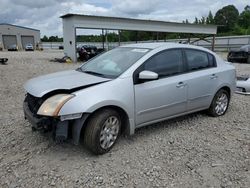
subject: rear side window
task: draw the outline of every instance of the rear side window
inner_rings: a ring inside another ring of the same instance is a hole
[[[183,70],[182,51],[179,49],[173,49],[175,50],[170,50],[164,51],[158,54],[157,54],[147,61],[145,62],[144,66],[144,70],[147,70],[152,71],[158,74],[160,76],[158,77],[163,77],[177,74],[182,72]]]
[[[216,67],[216,61],[213,55],[212,55],[208,53],[209,65],[209,67]]]
[[[215,61],[213,56],[212,55],[202,51],[197,50],[193,50],[185,49],[185,51],[187,62],[188,71],[198,70],[207,68],[214,67],[215,65]]]

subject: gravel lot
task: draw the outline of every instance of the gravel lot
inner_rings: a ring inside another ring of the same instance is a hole
[[[75,68],[80,65],[52,63],[50,59],[63,56],[63,52],[53,51],[43,52],[0,52],[0,57],[9,57],[9,65],[0,65],[0,74],[1,78],[0,87],[0,187],[99,187],[217,187],[250,187],[250,96],[234,95],[230,108],[225,116],[217,118],[208,117],[205,113],[197,113],[168,121],[163,122],[137,130],[135,136],[121,138],[111,152],[102,156],[94,156],[82,146],[74,146],[70,144],[57,145],[39,133],[31,131],[30,124],[24,120],[22,106],[25,93],[23,87],[24,82],[33,77],[62,70]],[[250,74],[250,65],[236,64],[238,74]]]

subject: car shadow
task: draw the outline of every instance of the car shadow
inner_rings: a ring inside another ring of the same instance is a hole
[[[200,116],[207,116],[205,112],[201,111],[202,112],[197,112],[190,114],[174,118],[167,120],[162,121],[155,123],[136,129],[135,135],[152,134],[155,132],[161,131],[164,129],[162,128],[171,129],[175,129],[179,127],[181,123],[181,126],[188,126],[190,127],[192,125],[182,123],[186,121],[193,120],[194,118],[198,118]],[[179,125],[176,125],[177,124]]]
[[[177,129],[184,126],[189,127],[193,125],[186,123],[183,122],[188,122],[192,120],[201,116],[208,116],[203,112],[197,112],[191,114],[182,116],[175,118],[151,124],[147,126],[136,129],[135,134],[131,136],[126,135],[122,134],[117,142],[115,147],[108,153],[103,155],[111,155],[119,151],[120,150],[126,149],[127,145],[131,145],[128,147],[133,147],[137,140],[141,139],[150,135],[159,134],[163,132],[161,131],[167,132],[174,129]],[[54,152],[58,152],[62,154],[62,156],[64,152],[66,153],[70,153],[71,157],[76,157],[80,155],[81,156],[87,158],[91,157],[93,159],[97,159],[98,157],[85,148],[83,141],[83,137],[82,135],[80,141],[78,145],[75,145],[70,141],[58,144],[55,143],[51,137],[49,140],[49,144],[51,149],[47,150],[46,153]]]

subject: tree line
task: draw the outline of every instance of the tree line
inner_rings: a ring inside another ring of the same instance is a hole
[[[182,22],[190,25],[190,23],[199,24],[213,24],[218,25],[218,36],[242,35],[250,35],[250,7],[248,4],[240,14],[238,10],[234,5],[227,5],[220,9],[213,15],[210,10],[206,17],[203,16],[200,18],[195,17],[194,21],[192,23],[187,19]],[[192,34],[174,33],[161,33],[141,31],[120,31],[120,41],[128,41],[159,40],[181,38],[192,37]],[[76,39],[79,42],[99,42],[103,41],[103,35],[78,35]],[[40,40],[43,42],[62,42],[63,38],[56,36],[51,36],[49,37],[45,36]],[[113,42],[118,42],[118,32],[112,32],[107,34],[108,41]]]

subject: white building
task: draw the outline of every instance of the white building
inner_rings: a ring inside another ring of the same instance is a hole
[[[35,29],[19,26],[3,23],[1,24],[0,22],[0,48],[7,49],[12,45],[17,45],[18,47],[18,49],[24,49],[27,44],[33,44],[34,48],[35,47],[40,43],[40,31]]]

